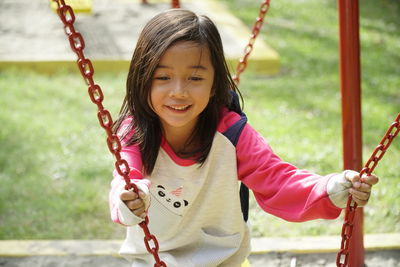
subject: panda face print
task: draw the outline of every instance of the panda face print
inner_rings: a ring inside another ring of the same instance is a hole
[[[177,188],[172,190],[168,190],[162,185],[158,185],[152,189],[151,192],[154,198],[166,208],[170,211],[178,215],[182,215],[185,207],[189,204],[187,200],[185,200],[181,197],[182,193],[182,187]]]

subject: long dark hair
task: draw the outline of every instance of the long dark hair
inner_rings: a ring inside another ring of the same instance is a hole
[[[163,53],[175,43],[182,41],[191,41],[207,47],[210,52],[210,57],[215,73],[212,91],[212,95],[206,108],[199,116],[198,122],[191,137],[190,142],[202,140],[198,149],[185,154],[190,157],[196,155],[197,162],[203,164],[209,153],[216,130],[221,107],[230,105],[231,98],[228,90],[238,90],[231,77],[225,60],[221,38],[214,23],[206,16],[199,16],[190,11],[181,9],[173,9],[158,14],[146,24],[139,37],[131,62],[127,79],[126,94],[118,119],[114,124],[113,131],[116,132],[126,118],[133,117],[124,135],[133,130],[134,132],[125,145],[137,144],[140,148],[143,165],[143,171],[145,175],[150,175],[154,168],[161,143],[162,127],[159,119],[149,104],[149,99],[153,74]]]

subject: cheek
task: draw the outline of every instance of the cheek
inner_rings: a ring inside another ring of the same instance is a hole
[[[199,92],[199,97],[202,101],[205,106],[207,105],[210,99],[214,94],[215,89],[213,89],[213,84],[211,83],[209,84]]]
[[[201,99],[202,103],[201,103],[204,109],[205,107],[206,109],[206,107],[208,104],[210,100],[211,95],[209,94],[204,94]]]

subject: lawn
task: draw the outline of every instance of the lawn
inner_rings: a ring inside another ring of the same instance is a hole
[[[15,69],[0,72],[0,148],[0,239],[93,239],[124,238],[123,228],[110,222],[108,211],[107,197],[113,164],[113,159],[106,146],[104,131],[97,125],[96,108],[89,100],[84,83],[77,72],[62,71],[49,75]],[[340,96],[338,70],[338,33],[336,2],[325,0],[296,1],[292,0],[272,1],[261,36],[281,55],[281,71],[279,75],[269,76],[248,72],[241,76],[241,87],[245,100],[245,110],[251,124],[263,134],[275,151],[284,159],[300,167],[324,174],[341,171],[342,167]],[[393,1],[379,1],[366,0],[360,1],[362,57],[363,151],[365,160],[378,143],[389,125],[400,110],[400,70],[397,65],[400,60],[400,22],[397,17],[400,12],[400,3]],[[400,176],[400,137],[393,144],[374,172],[382,179],[375,188],[369,204],[365,209],[365,233],[400,232]],[[341,228],[342,220],[327,221],[321,220],[304,223],[288,223],[263,213],[252,200],[250,218],[254,236],[339,235]],[[123,97],[126,73],[95,75],[96,81],[102,85],[106,98],[104,104],[115,117]],[[239,0],[235,1],[224,0],[234,14],[250,26],[254,21],[260,1]]]
[[[340,94],[338,70],[338,33],[336,1],[299,1],[271,1],[270,9],[266,17],[261,37],[279,52],[281,59],[281,73],[273,77],[264,77],[247,72],[242,78],[241,88],[245,96],[245,109],[250,121],[267,139],[277,154],[296,165],[322,174],[339,171],[343,167],[342,160]],[[400,110],[400,71],[397,65],[400,55],[397,51],[400,47],[400,24],[396,16],[400,10],[400,3],[391,1],[360,1],[360,24],[362,79],[363,145],[363,158],[367,159],[381,139],[387,128]],[[383,179],[375,189],[370,204],[365,209],[365,233],[400,232],[399,170],[400,166],[400,141],[396,140],[374,172]],[[340,234],[342,220],[328,221],[320,220],[299,224],[289,223],[265,214],[257,208],[253,201],[250,220],[253,226],[253,235],[276,235],[280,236],[305,235]],[[232,1],[224,0],[234,14],[244,21],[249,27],[254,23],[261,1],[239,0]]]

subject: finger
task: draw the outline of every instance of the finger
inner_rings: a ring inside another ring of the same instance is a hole
[[[366,205],[367,204],[369,199],[363,200],[365,199],[360,199],[357,197],[353,195],[352,199],[357,203],[357,205],[361,207]]]
[[[370,196],[370,192],[364,192],[354,189],[349,189],[349,193],[351,194],[353,198],[356,198],[362,201],[366,201],[368,200]]]
[[[144,191],[139,190],[139,198],[143,200],[146,199],[147,196],[146,193],[142,192]]]
[[[120,195],[121,200],[125,201],[134,200],[138,198],[138,197],[137,193],[136,193],[132,191],[123,191]]]
[[[377,184],[379,182],[379,178],[376,176],[372,174],[370,175],[366,175],[366,174],[362,176],[362,180],[363,182],[368,184],[372,186],[373,185]]]
[[[129,209],[132,210],[132,211],[143,207],[144,209],[144,204],[142,200],[138,199],[134,199],[136,200],[127,201],[126,204]]]
[[[363,183],[365,182],[361,183],[361,186],[356,189],[357,190],[363,192],[371,192],[372,186],[367,183]]]
[[[145,210],[144,205],[143,207],[135,210],[133,212],[136,216],[141,217],[142,217],[142,214],[143,216]]]
[[[345,178],[351,182],[353,186],[353,187],[357,188],[361,186],[361,183],[359,173],[354,171],[349,170],[345,172]]]

